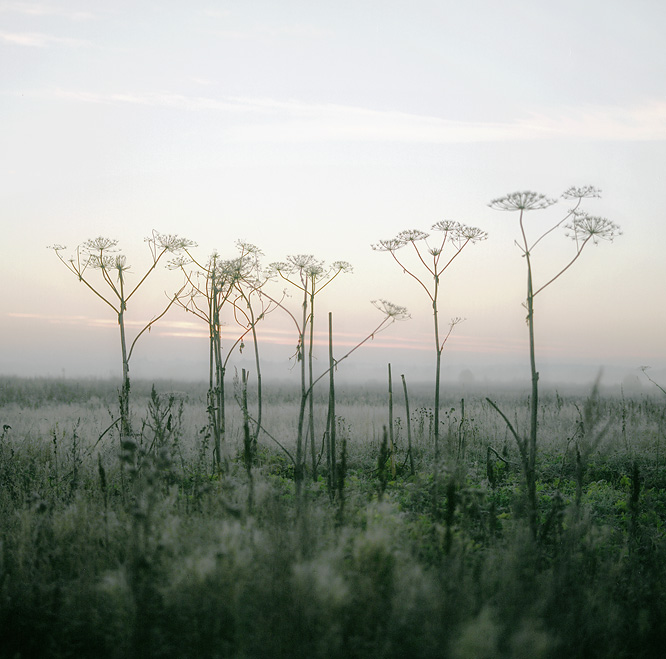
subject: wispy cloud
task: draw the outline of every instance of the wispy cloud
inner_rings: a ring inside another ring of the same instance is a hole
[[[62,45],[70,47],[78,47],[91,45],[89,41],[78,39],[58,37],[42,33],[34,32],[0,32],[0,39],[9,43],[21,46],[43,48],[55,45]]]
[[[505,122],[483,121],[456,121],[439,117],[337,104],[308,103],[295,100],[278,100],[267,98],[191,96],[181,94],[103,93],[59,89],[49,93],[60,98],[89,103],[108,104],[129,104],[176,109],[187,111],[228,113],[225,131],[227,139],[243,142],[292,142],[347,141],[421,143],[462,143],[549,139],[574,139],[616,141],[666,139],[666,101],[659,100],[626,106],[584,106],[536,110],[512,121]]]
[[[22,2],[0,2],[0,13],[15,13],[34,16],[61,16],[75,21],[88,20],[94,16],[90,11],[76,11],[50,4],[46,4],[37,2]]]
[[[320,39],[332,34],[332,32],[321,28],[306,24],[292,24],[290,25],[276,25],[274,26],[262,25],[253,26],[245,29],[228,29],[210,30],[211,34],[228,39],[232,39],[241,41],[256,40],[266,41],[273,40],[312,39]]]

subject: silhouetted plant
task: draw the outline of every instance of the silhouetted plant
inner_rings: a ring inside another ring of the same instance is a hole
[[[99,237],[87,240],[76,248],[75,256],[65,259],[61,253],[67,248],[59,244],[51,246],[56,255],[65,266],[102,301],[114,311],[117,317],[120,332],[122,367],[122,387],[119,397],[119,402],[122,436],[129,436],[131,432],[129,405],[130,385],[129,371],[130,359],[135,345],[141,335],[166,314],[177,298],[182,288],[170,298],[166,307],[140,330],[128,348],[125,327],[125,313],[130,300],[155,269],[164,255],[170,253],[179,253],[195,244],[188,239],[169,234],[162,234],[153,230],[152,235],[145,239],[150,251],[152,263],[135,286],[128,291],[126,287],[126,274],[130,269],[125,256],[117,250],[118,241],[104,237]],[[89,279],[88,270],[96,270],[100,272],[102,280],[101,286]],[[110,289],[105,293],[101,292],[106,288]]]
[[[237,242],[240,253],[236,258],[224,260],[214,251],[206,263],[200,263],[188,249],[184,256],[171,262],[171,267],[180,269],[184,274],[189,287],[176,301],[186,311],[206,322],[209,333],[209,386],[207,398],[207,409],[211,434],[213,440],[215,465],[219,469],[221,465],[221,453],[226,431],[225,386],[225,377],[228,361],[236,348],[242,349],[245,336],[249,333],[253,333],[258,374],[259,406],[258,425],[261,417],[261,382],[258,350],[255,327],[268,311],[264,306],[260,314],[256,314],[252,306],[251,296],[261,288],[262,283],[259,278],[259,249],[249,243]],[[225,304],[233,309],[233,315],[241,327],[239,335],[223,357],[222,338],[222,314]],[[244,302],[243,308],[238,304],[241,298]],[[196,269],[191,271],[193,265]]]
[[[560,219],[533,241],[528,239],[524,223],[524,213],[546,209],[559,201],[538,193],[529,191],[512,193],[504,197],[492,200],[489,205],[492,209],[519,213],[520,238],[515,242],[525,260],[527,268],[527,295],[525,304],[529,337],[531,380],[530,413],[530,431],[528,437],[521,437],[505,417],[504,417],[517,443],[520,453],[526,482],[529,522],[533,538],[537,537],[536,463],[538,424],[537,414],[539,397],[538,384],[539,375],[536,364],[534,321],[534,298],[567,271],[580,256],[589,243],[598,244],[602,239],[611,241],[620,233],[618,225],[602,217],[592,216],[579,209],[583,199],[600,197],[600,191],[590,185],[583,187],[571,187],[562,194],[562,198],[575,201],[574,206]],[[534,284],[532,258],[535,247],[548,235],[564,224],[567,234],[575,243],[575,253],[562,269],[540,286]]]
[[[382,313],[382,319],[372,331],[341,357],[333,360],[333,367],[330,366],[322,373],[306,388],[304,384],[305,379],[302,358],[297,351],[297,359],[301,361],[301,394],[300,399],[296,458],[291,454],[281,443],[263,427],[261,429],[287,456],[293,462],[297,493],[300,494],[304,471],[305,461],[305,453],[303,449],[303,436],[304,414],[306,401],[311,395],[316,384],[330,373],[331,368],[336,368],[362,346],[373,339],[379,334],[387,329],[395,322],[409,319],[410,315],[405,307],[404,307],[382,299],[371,301],[372,305]],[[262,290],[261,296],[265,296],[290,317],[298,332],[299,341],[303,334],[301,330],[302,326],[291,311],[281,301]],[[249,416],[250,420],[254,420]]]
[[[469,226],[453,221],[445,220],[433,224],[431,230],[438,232],[442,237],[433,246],[428,243],[429,234],[419,230],[406,230],[399,233],[396,238],[381,241],[371,247],[375,250],[388,252],[404,272],[413,278],[424,290],[432,305],[436,356],[434,416],[434,438],[436,458],[439,459],[439,421],[441,358],[444,347],[453,329],[462,319],[458,317],[451,319],[448,333],[441,339],[438,301],[442,275],[466,246],[487,239],[487,233],[478,228]],[[399,259],[395,252],[410,244],[416,253],[418,265],[426,271],[424,275],[417,274],[415,268],[407,265],[405,259]],[[451,255],[445,257],[444,253],[450,247]]]
[[[302,480],[302,466],[305,460],[303,442],[305,407],[309,397],[309,421],[308,430],[310,438],[313,481],[317,479],[314,418],[314,404],[310,393],[314,385],[313,362],[315,308],[315,297],[331,283],[338,275],[352,271],[352,266],[344,261],[337,261],[327,267],[312,255],[302,255],[287,256],[287,262],[278,262],[271,264],[272,270],[282,279],[302,293],[302,308],[301,319],[297,322],[294,315],[290,314],[297,325],[299,337],[295,355],[301,366],[301,403],[299,413],[296,455],[297,459],[296,474],[297,481]],[[306,354],[307,356],[307,380],[306,377]]]

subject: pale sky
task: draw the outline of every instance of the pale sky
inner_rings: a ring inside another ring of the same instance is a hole
[[[117,328],[113,317],[45,248],[57,242],[73,249],[88,238],[103,235],[119,239],[138,275],[148,263],[143,240],[154,229],[195,239],[202,258],[214,249],[231,258],[237,238],[260,246],[266,264],[299,253],[349,261],[356,270],[322,294],[319,310],[323,334],[326,312],[332,309],[341,344],[362,338],[380,319],[370,300],[383,298],[408,307],[413,319],[393,327],[347,363],[361,379],[372,361],[381,366],[391,359],[406,373],[433,358],[431,319],[427,297],[385,254],[372,251],[370,245],[406,229],[428,230],[437,220],[452,219],[487,230],[488,241],[468,248],[446,274],[440,307],[443,319],[462,316],[445,350],[445,377],[455,379],[464,367],[479,377],[503,377],[514,363],[528,368],[524,262],[513,242],[518,236],[517,216],[488,209],[489,200],[517,190],[532,190],[556,197],[571,185],[595,185],[604,193],[585,208],[620,224],[624,233],[613,243],[588,248],[570,271],[539,297],[536,312],[537,349],[542,371],[558,375],[565,366],[633,372],[642,364],[666,370],[666,46],[666,4],[659,0],[455,2],[429,0],[112,2],[0,0],[0,153],[2,232],[0,267],[4,303],[0,312],[0,374],[109,376],[120,373]],[[142,379],[167,374],[205,379],[206,329],[175,309],[136,346],[131,375]],[[547,281],[572,254],[573,243],[560,232],[548,237],[534,256],[537,283]],[[165,292],[177,288],[180,279],[172,272],[146,284],[153,292],[127,312],[137,326],[157,313]],[[527,216],[534,237],[569,206],[563,201],[545,214]],[[288,334],[283,352],[267,352],[286,369],[296,339]],[[268,319],[263,338],[268,346],[284,323]]]

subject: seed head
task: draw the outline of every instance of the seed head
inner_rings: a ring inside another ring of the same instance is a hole
[[[118,243],[118,240],[99,236],[99,237],[85,241],[82,248],[86,251],[94,253],[106,251],[107,252],[118,251],[114,249]]]
[[[125,271],[129,269],[129,267],[126,262],[126,256],[118,253],[113,260],[113,269],[117,270],[119,273]]]
[[[465,225],[459,225],[458,233],[460,238],[464,240],[469,242],[474,243],[487,239],[488,235],[487,233],[479,228]]]
[[[195,242],[188,239],[180,237],[174,234],[162,234],[156,231],[153,231],[153,235],[144,239],[144,242],[153,242],[159,249],[166,250],[170,252],[175,252],[196,246]]]
[[[268,265],[267,272],[271,278],[281,272],[288,272],[290,269],[290,265],[285,262],[273,262]]]
[[[323,270],[323,261],[317,260],[313,255],[305,254],[300,254],[294,255],[287,256],[287,261],[291,270],[297,270],[305,272],[308,274],[317,272]]]
[[[347,273],[353,273],[353,266],[349,262],[343,261],[334,261],[331,266],[331,270],[336,273],[338,272]]]
[[[173,258],[173,259],[169,260],[167,264],[167,268],[171,270],[182,269],[187,265],[192,262],[190,258],[184,255],[180,255]]]
[[[388,317],[398,321],[410,319],[412,317],[408,312],[406,307],[400,306],[392,303],[386,300],[381,299],[370,301],[374,306]]]
[[[458,222],[453,220],[442,220],[432,225],[432,230],[440,231],[442,232],[449,233],[458,231],[462,225]]]
[[[379,243],[371,245],[371,248],[375,251],[380,251],[393,252],[405,246],[406,243],[402,241],[397,238],[385,240],[380,240]]]
[[[239,250],[241,250],[244,254],[249,255],[262,256],[263,252],[260,248],[253,244],[242,240],[237,240],[236,244]]]
[[[422,240],[427,239],[429,234],[419,230],[405,230],[398,233],[397,240],[398,240],[406,244],[406,243],[411,242],[411,243]]]
[[[549,198],[542,194],[528,191],[510,193],[504,197],[492,200],[489,205],[492,209],[507,211],[522,211],[539,210],[547,208],[556,203],[556,200]]]
[[[570,199],[597,198],[601,197],[601,190],[592,186],[588,186],[578,187],[572,186],[565,191],[562,195],[563,198]]]
[[[570,233],[568,234],[573,240],[584,241],[591,239],[594,244],[598,244],[600,240],[609,240],[611,243],[616,236],[621,235],[620,226],[605,218],[597,216],[591,216],[585,213],[577,213],[572,223],[566,226]]]

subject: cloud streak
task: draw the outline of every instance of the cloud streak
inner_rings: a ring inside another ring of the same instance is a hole
[[[93,14],[87,11],[71,11],[64,8],[46,4],[25,2],[0,2],[0,13],[15,13],[33,16],[60,16],[76,21],[87,20],[93,17]]]
[[[133,105],[193,112],[221,113],[227,115],[224,132],[226,139],[237,142],[391,142],[435,144],[568,139],[623,141],[666,140],[666,101],[652,101],[629,106],[594,106],[566,107],[550,111],[536,111],[510,122],[456,121],[438,117],[336,104],[314,104],[293,100],[284,101],[266,98],[188,96],[179,94],[101,93],[60,89],[48,94],[64,100],[94,104]]]
[[[79,47],[91,45],[89,41],[78,39],[58,37],[38,32],[0,32],[0,39],[11,44],[25,47],[44,48],[56,45],[62,45],[70,47]]]

